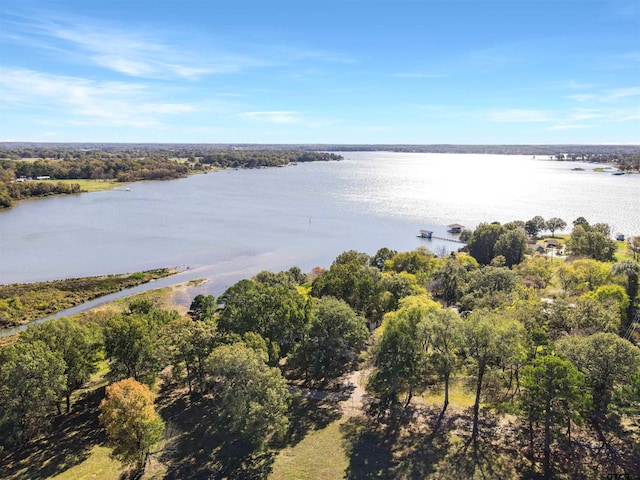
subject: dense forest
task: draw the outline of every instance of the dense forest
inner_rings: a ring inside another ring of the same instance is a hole
[[[140,475],[154,459],[155,478],[301,478],[289,470],[295,454],[308,436],[327,436],[328,447],[313,447],[318,466],[342,457],[337,478],[604,478],[636,474],[640,469],[640,337],[638,328],[640,236],[616,243],[607,224],[591,224],[583,217],[573,220],[571,234],[557,235],[567,224],[563,219],[537,217],[524,221],[486,223],[463,233],[468,245],[461,251],[439,258],[424,248],[402,253],[383,247],[373,255],[355,251],[341,253],[327,270],[319,267],[306,274],[296,267],[280,273],[264,272],[230,286],[220,297],[196,295],[186,316],[159,306],[148,298],[137,298],[117,312],[102,311],[86,315],[80,320],[62,319],[35,325],[0,349],[0,461],[7,469],[6,478],[46,478],[91,459],[94,445],[110,445],[114,457]],[[52,458],[39,474],[32,463],[39,458]],[[311,478],[329,478],[320,471]]]
[[[9,148],[5,145],[0,151],[0,208],[10,207],[17,200],[59,194],[80,193],[81,185],[48,181],[53,180],[73,180],[86,179],[122,182],[131,182],[143,180],[166,180],[184,177],[190,173],[218,168],[251,168],[281,166],[299,162],[341,160],[341,156],[329,153],[287,150],[234,150],[214,151],[207,149],[171,147],[165,148],[154,146],[144,149],[126,147],[118,148],[102,148],[50,147],[40,146],[21,148]]]

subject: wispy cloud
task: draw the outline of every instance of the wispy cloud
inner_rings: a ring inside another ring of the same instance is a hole
[[[537,110],[515,109],[490,110],[486,116],[487,120],[495,122],[548,124],[545,128],[552,130],[567,130],[589,128],[604,124],[609,124],[619,122],[630,122],[640,120],[640,109],[631,107],[617,108],[611,108],[605,105],[601,108],[578,108],[563,110]]]
[[[291,111],[255,111],[253,112],[244,112],[239,114],[240,117],[244,119],[269,123],[288,124],[299,123],[302,119],[299,112]]]
[[[640,87],[631,87],[627,88],[622,88],[614,89],[606,91],[602,98],[603,101],[613,101],[630,97],[640,96]]]
[[[589,102],[606,103],[610,103],[626,99],[632,97],[636,97],[640,96],[640,87],[625,87],[623,88],[610,89],[596,92],[568,95],[566,98],[574,100],[583,103]]]
[[[109,126],[125,126],[138,127],[159,126],[163,117],[193,112],[197,109],[195,105],[184,103],[158,102],[154,100],[147,85],[136,83],[114,82],[102,82],[74,77],[53,75],[25,69],[1,69],[0,74],[0,100],[6,108],[14,107],[21,108],[27,106],[59,113],[58,119],[69,118],[70,122],[81,124],[93,124]]]
[[[254,68],[265,68],[307,62],[352,63],[351,59],[341,54],[289,45],[249,44],[225,46],[224,42],[213,38],[201,39],[195,46],[185,43],[184,36],[178,31],[165,30],[161,33],[141,26],[125,30],[100,20],[83,17],[67,17],[41,14],[36,17],[12,14],[4,23],[5,31],[0,34],[5,41],[50,53],[59,60],[61,53],[67,61],[93,65],[133,77],[159,79],[178,79],[197,80],[208,75],[236,73]],[[195,33],[191,32],[187,38],[193,38]],[[200,47],[206,43],[206,52]]]

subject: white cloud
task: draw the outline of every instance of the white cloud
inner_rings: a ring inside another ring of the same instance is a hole
[[[253,112],[244,112],[239,114],[241,118],[269,123],[288,124],[299,123],[301,119],[298,112],[292,111],[257,111]]]
[[[339,54],[287,45],[269,45],[263,43],[239,47],[234,44],[230,47],[216,38],[201,38],[192,45],[187,42],[198,36],[198,32],[192,32],[187,36],[177,30],[166,29],[160,32],[141,25],[133,25],[127,30],[111,25],[104,21],[85,17],[63,17],[40,12],[34,16],[8,15],[0,35],[4,40],[44,52],[48,51],[58,59],[62,54],[67,61],[93,65],[133,77],[160,79],[177,78],[195,80],[214,74],[234,73],[253,68],[264,68],[308,61],[351,64],[352,60]]]
[[[630,87],[628,88],[622,88],[614,89],[607,91],[603,97],[603,101],[613,101],[630,97],[636,96],[640,96],[640,87]]]
[[[53,75],[24,69],[1,69],[0,74],[0,99],[6,107],[22,107],[38,108],[53,112],[61,119],[71,117],[70,121],[77,124],[95,124],[109,126],[125,126],[140,127],[160,125],[162,117],[194,112],[197,108],[193,104],[161,102],[152,101],[150,90],[147,85],[121,82],[103,82],[74,77]]]

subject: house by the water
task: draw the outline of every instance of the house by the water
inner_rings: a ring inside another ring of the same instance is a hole
[[[447,232],[457,234],[457,233],[461,233],[464,227],[463,225],[457,224],[449,224],[451,225],[447,225]]]

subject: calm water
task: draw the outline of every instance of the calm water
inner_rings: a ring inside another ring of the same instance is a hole
[[[423,245],[435,251],[458,246],[454,243],[416,239],[417,230],[425,227],[447,237],[444,225],[455,222],[474,228],[479,222],[559,216],[569,223],[580,215],[592,222],[608,222],[614,231],[640,235],[640,175],[617,176],[592,172],[594,165],[584,164],[585,171],[571,171],[580,164],[535,160],[530,157],[482,155],[415,154],[358,152],[344,154],[345,161],[256,170],[222,171],[169,182],[144,182],[110,191],[25,202],[8,211],[0,212],[0,283],[27,282],[110,273],[122,273],[166,266],[188,266],[190,270],[161,284],[176,283],[205,276],[212,279],[204,289],[216,295],[239,278],[252,275],[263,269],[281,270],[296,264],[306,271],[316,266],[328,267],[337,254],[351,248],[371,253],[383,246],[406,251]]]

